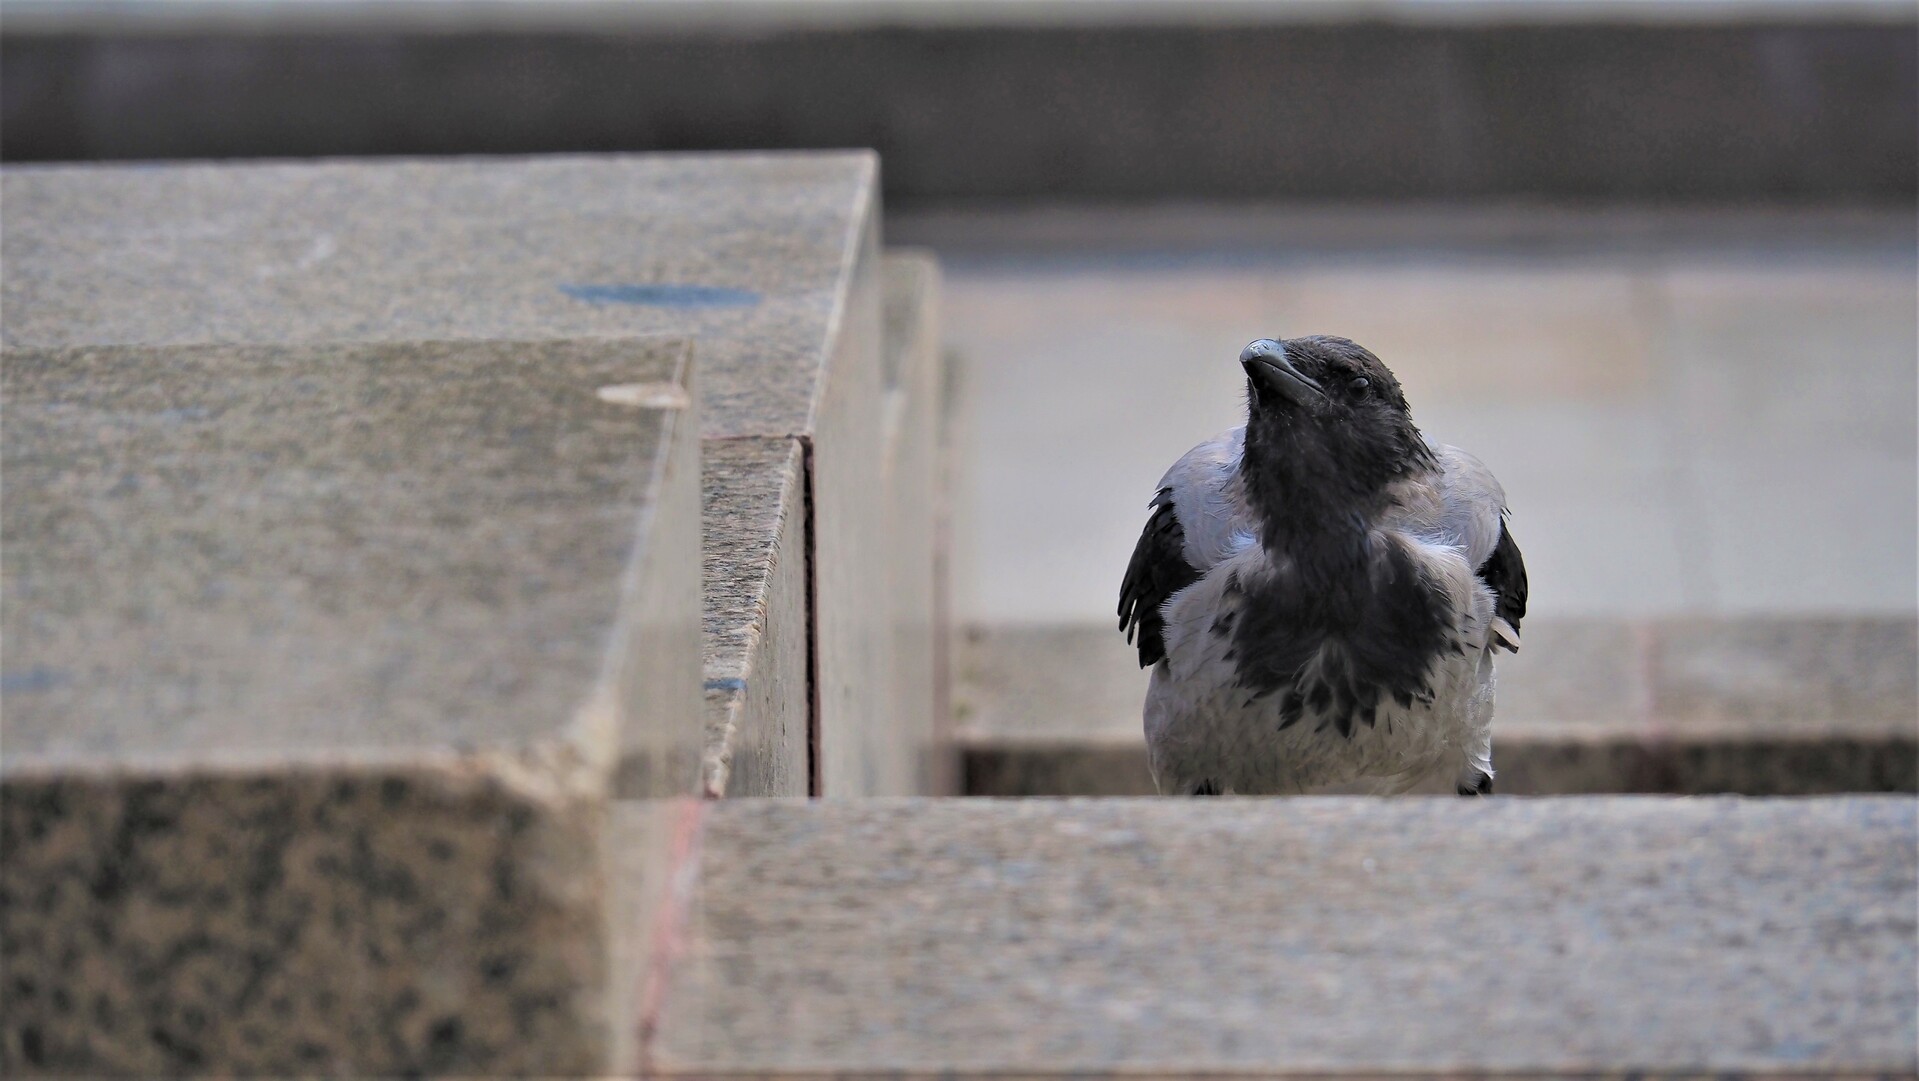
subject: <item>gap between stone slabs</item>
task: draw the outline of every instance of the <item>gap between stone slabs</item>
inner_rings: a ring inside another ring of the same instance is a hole
[[[821,739],[843,742],[848,734],[821,719],[814,454],[811,438],[708,438],[704,465],[706,750],[702,785],[708,797],[821,795],[826,765]],[[920,793],[951,790],[950,750],[935,733],[945,667],[935,629],[941,620],[936,558],[939,532],[941,355],[938,346],[938,267],[926,253],[890,251],[882,257],[884,333],[876,413],[879,474],[863,511],[890,540],[865,572],[866,619],[876,620],[869,709],[889,720],[864,757],[884,762],[892,783]]]

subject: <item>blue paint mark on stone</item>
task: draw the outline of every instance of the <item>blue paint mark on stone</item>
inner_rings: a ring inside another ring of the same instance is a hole
[[[760,294],[751,291],[725,287],[681,284],[560,284],[559,289],[569,297],[588,303],[680,308],[737,308],[756,306],[761,300]]]
[[[42,666],[37,666],[25,671],[0,674],[0,694],[43,692],[65,684],[71,680],[67,672]]]
[[[743,678],[730,677],[728,678],[710,679],[703,682],[704,689],[710,691],[743,691],[746,687],[746,682]]]

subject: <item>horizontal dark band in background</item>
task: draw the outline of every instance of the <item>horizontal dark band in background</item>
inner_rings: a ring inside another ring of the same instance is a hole
[[[1919,741],[1908,734],[1853,734],[1808,738],[1760,732],[1734,737],[1646,739],[1623,733],[1617,739],[1553,738],[1545,732],[1531,731],[1496,740],[1498,771],[1494,792],[1501,795],[1730,794],[1753,796],[1797,796],[1842,793],[1906,793],[1919,791]],[[1038,745],[1007,743],[962,746],[961,768],[965,795],[999,797],[1101,797],[1154,795],[1144,746],[1103,743]]]
[[[255,31],[195,36],[156,33],[8,33],[0,42],[0,156],[11,161],[844,147],[874,147],[884,155],[887,196],[904,203],[973,199],[1310,198],[1856,202],[1910,204],[1919,185],[1919,35],[1912,24],[1823,25],[1801,22],[1760,25],[1313,25],[1244,27],[955,27],[587,32]]]

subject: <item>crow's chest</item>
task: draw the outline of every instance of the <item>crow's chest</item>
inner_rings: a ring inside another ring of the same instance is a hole
[[[1190,654],[1172,657],[1154,673],[1145,712],[1146,735],[1157,778],[1213,778],[1239,794],[1300,792],[1370,778],[1387,780],[1429,771],[1466,738],[1473,664],[1470,657],[1443,652],[1417,673],[1418,693],[1396,689],[1395,683],[1365,683],[1344,642],[1326,641],[1306,653],[1293,678],[1269,687],[1250,685],[1229,634],[1193,642]]]
[[[1224,670],[1214,670],[1212,678],[1243,694],[1248,705],[1263,702],[1277,713],[1282,728],[1310,721],[1344,735],[1380,724],[1383,710],[1406,710],[1435,701],[1438,669],[1447,658],[1463,659],[1466,649],[1460,615],[1447,592],[1429,579],[1412,559],[1387,556],[1385,566],[1372,568],[1356,582],[1321,583],[1300,572],[1248,575],[1223,582],[1209,614],[1198,608],[1192,615],[1205,619],[1206,643],[1194,642],[1200,654],[1215,657]]]

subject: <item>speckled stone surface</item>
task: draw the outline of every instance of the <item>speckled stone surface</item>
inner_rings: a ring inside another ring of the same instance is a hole
[[[808,735],[809,702],[803,446],[796,439],[708,439],[703,446],[702,475],[707,532],[704,543],[703,666],[705,685],[705,748],[702,772],[703,791],[712,796],[806,796],[809,782]]]
[[[1188,1073],[1460,1075],[1795,1073],[1907,1074],[1916,1069],[1916,805],[1907,798],[1838,799],[1378,800],[725,802],[706,805],[698,881],[648,1059],[661,1073]]]
[[[918,746],[898,746],[893,699],[860,691],[890,681],[890,578],[872,572],[896,563],[885,490],[885,416],[876,157],[863,152],[657,155],[267,164],[17,168],[0,171],[8,227],[0,241],[0,332],[11,345],[204,342],[307,343],[433,339],[608,338],[665,333],[696,340],[701,359],[703,433],[714,438],[794,438],[806,446],[817,552],[814,627],[824,789],[842,795],[919,790]]]
[[[706,792],[716,796],[803,796],[809,789],[806,627],[804,447],[794,439],[709,439],[703,465],[706,516],[705,665],[707,712]],[[940,667],[935,561],[939,455],[938,422],[942,378],[938,334],[938,265],[926,252],[888,252],[882,259],[884,330],[881,377],[880,509],[885,577],[872,592],[886,630],[872,641],[871,682],[863,685],[864,713],[883,728],[849,743],[835,730],[825,732],[837,768],[861,777],[863,788],[907,792],[943,791],[952,787],[948,748],[938,738]]]
[[[616,769],[641,793],[692,793],[698,752],[698,431],[687,343],[638,339],[595,342],[396,342],[344,346],[9,349],[5,354],[4,498],[0,502],[6,725],[0,765],[0,931],[8,972],[0,988],[0,1060],[12,1071],[158,1075],[189,1070],[238,1073],[575,1072],[606,1067],[618,1011],[605,956],[612,921],[601,844]]]
[[[936,732],[940,659],[934,596],[941,370],[938,340],[938,267],[928,254],[891,252],[882,259],[884,332],[880,372],[876,493],[858,512],[885,541],[871,552],[878,562],[863,566],[854,587],[867,599],[869,627],[878,629],[866,645],[868,681],[843,689],[843,699],[870,730],[858,734],[829,723],[823,732],[822,779],[827,794],[940,791],[952,787],[948,755]],[[765,439],[708,440],[704,473],[708,527],[706,605],[707,754],[704,775],[708,794],[736,796],[805,796],[809,783],[804,565],[792,553],[804,551],[804,449],[797,442]],[[829,614],[842,595],[822,598]]]
[[[95,167],[8,167],[0,176],[8,226],[0,243],[0,322],[7,345],[233,342],[274,343],[451,339],[519,339],[669,335],[699,340],[707,435],[803,435],[817,431],[823,377],[848,328],[845,308],[862,240],[876,229],[876,158],[868,152],[654,155]]]
[[[1501,660],[1495,747],[1498,791],[1511,794],[1648,793],[1768,795],[1919,791],[1919,631],[1912,619],[1852,617],[1527,621],[1525,649]],[[1146,681],[1118,636],[1106,627],[974,628],[960,638],[955,712],[968,792],[987,795],[1138,795],[1152,792],[1137,725]]]
[[[75,769],[251,767],[299,758],[380,761],[499,748],[522,750],[568,740],[597,687],[614,680],[646,650],[680,643],[632,639],[654,598],[627,593],[622,582],[652,556],[641,540],[657,530],[695,531],[658,505],[690,455],[690,358],[685,342],[420,343],[327,347],[88,348],[5,352],[4,595],[7,775]],[[664,387],[680,408],[638,407],[602,399],[602,387]],[[636,691],[664,696],[684,719],[691,685],[681,677]]]
[[[0,869],[0,941],[8,961],[0,995],[0,1060],[9,1076],[54,1074],[151,1078],[201,1072],[246,1076],[585,1073],[603,1066],[611,1027],[599,836],[606,803],[561,790],[537,791],[474,766],[467,770],[286,771],[277,775],[146,779],[98,776],[10,780],[0,788],[0,836],[8,855]]]
[[[699,798],[615,800],[608,807],[601,862],[609,881],[605,967],[614,975],[609,985],[610,1053],[598,1077],[630,1077],[644,1072],[639,1047],[663,1005],[664,981],[683,927],[688,891],[694,883],[685,871],[697,857],[702,804]]]

